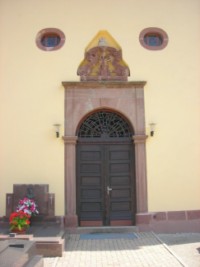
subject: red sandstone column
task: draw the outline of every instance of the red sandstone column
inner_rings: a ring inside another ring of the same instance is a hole
[[[145,145],[145,141],[147,137],[146,135],[134,135],[133,138],[135,146],[135,158],[136,178],[136,188],[137,208],[137,213],[141,213],[146,212],[148,211],[148,207],[147,190],[147,186],[146,167],[146,158]]]
[[[77,136],[64,136],[63,138],[65,145],[65,197],[65,225],[69,227],[76,227],[78,224],[78,220],[76,212],[76,150]]]

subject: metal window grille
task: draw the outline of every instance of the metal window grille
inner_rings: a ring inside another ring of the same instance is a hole
[[[81,137],[86,138],[90,137],[97,138],[103,137],[107,138],[126,137],[130,137],[134,134],[128,122],[118,114],[107,111],[101,111],[95,113],[91,115],[87,118],[85,120],[82,124],[79,129],[78,136]]]

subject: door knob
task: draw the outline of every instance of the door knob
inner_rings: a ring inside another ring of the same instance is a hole
[[[108,186],[107,187],[107,193],[109,196],[110,192],[111,190],[112,192],[112,188]]]

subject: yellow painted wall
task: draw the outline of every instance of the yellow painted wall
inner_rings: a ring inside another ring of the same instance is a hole
[[[0,128],[0,216],[5,215],[5,194],[12,191],[13,183],[49,183],[51,192],[56,194],[56,215],[64,215],[64,145],[61,139],[56,139],[52,124],[57,123],[62,123],[62,135],[64,126],[64,90],[61,85],[61,81],[78,81],[77,69],[84,56],[84,50],[99,30],[107,30],[116,40],[122,48],[124,60],[128,63],[131,73],[129,80],[146,80],[145,95],[146,122],[148,131],[148,123],[152,121],[157,122],[155,136],[147,140],[148,201],[150,211],[154,211],[196,209],[200,209],[200,199],[199,195],[200,181],[200,81],[199,75],[200,65],[200,0],[157,0],[97,1],[87,0],[83,1],[73,0],[0,0]],[[63,31],[66,37],[65,45],[59,51],[47,52],[38,49],[35,43],[36,34],[42,29],[50,27],[58,28]],[[143,48],[140,44],[138,38],[141,31],[148,27],[159,27],[166,31],[169,37],[169,44],[163,51],[150,51]]]

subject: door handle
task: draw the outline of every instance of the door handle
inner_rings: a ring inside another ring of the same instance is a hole
[[[111,190],[112,192],[112,188],[108,186],[107,187],[107,193],[109,196],[110,192]]]

